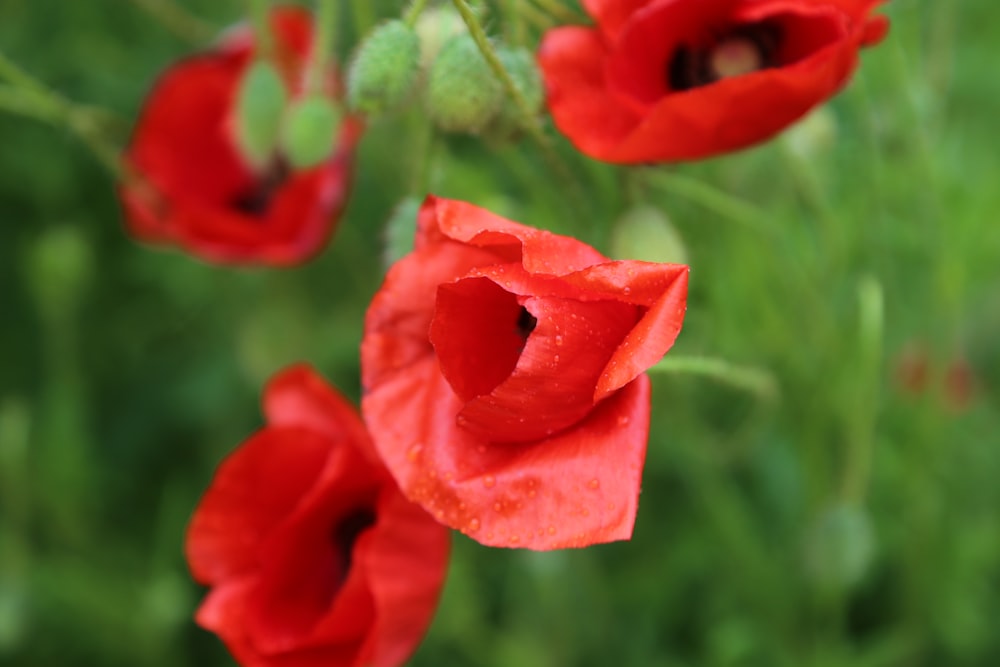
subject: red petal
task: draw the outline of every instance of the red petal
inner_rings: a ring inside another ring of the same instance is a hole
[[[613,152],[622,139],[630,133],[642,119],[641,115],[630,109],[612,94],[605,77],[605,63],[610,53],[598,30],[575,27],[563,27],[546,32],[538,52],[538,63],[544,77],[547,93],[547,105],[559,130],[568,137],[581,152],[601,159]]]
[[[448,239],[491,250],[499,260],[514,261],[520,260],[526,270],[533,273],[553,275],[563,275],[605,261],[605,257],[590,246],[576,239],[521,225],[466,202],[429,196],[421,209],[418,231],[421,246]]]
[[[270,379],[263,393],[263,411],[269,425],[273,427],[296,427],[316,431],[335,441],[343,439],[366,454],[374,454],[368,433],[356,408],[326,382],[313,368],[306,364],[298,364],[286,368]]]
[[[526,339],[518,332],[518,320],[522,310],[517,298],[487,278],[469,278],[439,286],[429,338],[436,351],[442,371],[457,394],[466,401],[488,393],[509,376],[517,363]]]
[[[375,608],[375,617],[365,645],[361,652],[361,659],[375,667],[394,667],[403,663],[416,648],[431,622],[446,574],[451,533],[418,506],[408,501],[393,484],[391,489],[387,487],[379,500],[378,509],[379,521],[378,530],[370,532],[366,550],[360,550],[355,557],[355,566],[364,570],[371,587]]]
[[[582,3],[586,11],[595,19],[602,31],[611,39],[617,39],[621,31],[636,12],[648,5],[653,4],[657,0],[583,0]]]
[[[637,321],[636,307],[613,301],[585,301],[530,297],[523,303],[537,321],[512,374],[491,392],[468,401],[457,416],[459,424],[491,442],[525,442],[547,437],[577,423],[593,409],[595,389],[601,373],[616,348]]]
[[[329,441],[313,432],[300,429],[266,429],[254,435],[229,456],[220,466],[211,485],[195,512],[188,530],[186,545],[187,558],[195,579],[206,584],[219,583],[252,571],[258,566],[257,550],[268,534],[291,513],[317,479],[329,454]]]
[[[493,445],[478,439],[455,423],[461,404],[438,369],[435,360],[429,357],[371,390],[363,399],[363,410],[380,453],[406,495],[444,523],[487,545],[551,549],[627,539],[633,526],[649,424],[649,381],[644,375],[598,405],[583,422],[551,438],[533,443]]]

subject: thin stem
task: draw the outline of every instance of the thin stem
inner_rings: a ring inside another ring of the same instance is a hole
[[[356,39],[360,40],[369,32],[374,25],[376,20],[372,8],[373,4],[371,0],[352,0],[351,7],[354,25]]]
[[[119,156],[119,148],[111,143],[106,135],[109,126],[117,122],[117,117],[102,109],[76,104],[66,99],[26,72],[0,52],[0,77],[14,85],[0,86],[0,109],[51,124],[58,127],[67,127],[80,138],[101,162],[117,177],[122,177],[125,172]]]
[[[426,6],[428,0],[413,0],[403,18],[404,23],[411,28],[414,27],[419,16]]]
[[[256,50],[259,58],[271,58],[274,42],[270,24],[269,0],[247,0],[248,4],[248,10],[254,27]]]
[[[734,222],[766,235],[776,235],[774,226],[765,211],[755,205],[727,193],[697,179],[661,169],[643,171],[648,183],[665,191],[688,199]]]
[[[538,117],[498,57],[481,24],[466,0],[453,0],[454,5],[466,24],[470,34],[490,68],[503,87],[508,97],[513,101],[518,113],[520,124],[539,146],[546,161],[570,191],[567,198],[571,206],[577,209],[582,220],[590,220],[582,211],[582,203],[585,199],[585,194],[566,164],[562,161],[550,139],[543,130]]]
[[[580,24],[589,22],[587,17],[581,15],[562,4],[559,0],[533,0],[535,4],[544,10],[559,22],[561,23]]]
[[[329,65],[335,46],[337,31],[337,11],[339,0],[317,0],[316,20],[317,28],[317,35],[313,46],[312,59],[307,89],[314,94],[322,94]]]
[[[175,2],[168,0],[129,0],[135,5],[144,10],[153,17],[162,25],[180,38],[190,42],[199,44],[207,42],[212,39],[215,31],[208,23],[192,14]]]
[[[555,20],[548,14],[542,11],[532,4],[527,0],[516,0],[518,3],[518,15],[522,22],[529,22],[534,27],[540,31],[547,31],[555,24]]]
[[[509,42],[518,46],[524,46],[527,42],[526,22],[523,15],[520,10],[523,0],[505,0],[503,5],[504,23],[507,28],[506,35]]]
[[[665,357],[657,364],[648,370],[653,373],[677,373],[699,375],[736,388],[747,391],[765,400],[772,400],[778,396],[778,385],[773,375],[768,371],[760,368],[736,365],[724,360],[712,357],[690,356],[672,354]]]
[[[860,364],[858,385],[864,388],[856,393],[857,403],[851,411],[851,436],[847,451],[842,483],[842,496],[849,502],[861,503],[867,490],[870,475],[879,389],[879,378],[882,356],[884,321],[884,297],[881,285],[874,277],[867,276],[860,283],[858,289],[858,337]]]

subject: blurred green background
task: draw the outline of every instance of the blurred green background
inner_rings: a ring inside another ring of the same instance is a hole
[[[435,194],[466,199],[529,224],[580,236],[607,251],[607,226],[635,201],[660,206],[685,241],[693,269],[688,317],[674,353],[711,356],[772,372],[780,392],[770,400],[690,373],[659,373],[654,380],[654,418],[635,538],[630,542],[550,554],[486,549],[459,535],[440,609],[413,666],[983,666],[1000,665],[1000,165],[1000,79],[994,70],[1000,19],[994,0],[943,2],[895,0],[885,9],[894,23],[887,42],[863,54],[863,65],[849,89],[803,126],[759,149],[712,161],[632,173],[586,161],[560,139],[559,148],[589,198],[575,209],[531,142],[492,147],[468,138],[428,138],[420,109],[372,125],[361,147],[354,196],[333,244],[313,264],[293,270],[227,270],[131,242],[122,231],[112,178],[68,131],[0,112],[0,664],[18,667],[77,665],[147,667],[232,665],[222,644],[190,621],[202,591],[189,580],[181,550],[186,521],[221,458],[261,424],[258,393],[267,376],[291,361],[309,360],[351,397],[358,398],[358,347],[364,310],[382,275],[382,229],[393,207],[422,179]],[[157,0],[0,0],[0,50],[71,99],[107,107],[131,119],[159,71],[196,47],[141,7],[163,5]],[[181,3],[214,31],[238,19],[242,3],[204,0]],[[401,2],[354,2],[361,22],[398,13]],[[494,11],[492,33],[519,35]],[[354,42],[356,19],[344,27],[343,52]]]

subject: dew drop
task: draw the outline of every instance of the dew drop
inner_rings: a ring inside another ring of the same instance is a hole
[[[417,460],[420,456],[423,450],[423,443],[416,443],[410,447],[407,453],[407,457],[411,462]]]
[[[617,424],[624,427],[628,425],[630,421],[630,417],[623,415],[617,418]]]
[[[557,363],[560,361],[560,355],[556,354],[558,355],[554,355],[553,360],[556,364]]]
[[[555,342],[557,346],[562,346],[564,341],[563,337],[562,335],[559,335],[555,336]]]
[[[453,480],[454,476],[452,472],[446,472],[443,476],[444,481],[449,481]]]
[[[529,490],[527,495],[528,495],[529,498],[533,498],[537,495],[536,491],[532,489],[533,490]]]
[[[623,293],[626,295],[627,295],[631,294],[631,290],[632,291],[630,287],[626,287],[623,289]]]
[[[467,525],[467,529],[471,532],[477,531],[480,527],[480,520],[477,518],[472,518]]]
[[[486,488],[491,488],[495,486],[496,482],[495,477],[491,475],[486,475],[483,479],[483,483]]]
[[[549,527],[548,525],[547,531],[549,535],[555,535],[557,531],[556,527],[554,525],[550,525]]]
[[[465,511],[467,508],[467,504],[464,502],[460,502],[457,508],[461,511]]]
[[[519,542],[520,538],[516,535],[512,535],[509,539],[510,544],[515,544]]]
[[[438,509],[435,514],[438,519],[439,519],[443,518],[445,513],[443,509]]]
[[[500,512],[503,508],[502,504],[500,502],[496,502],[493,507],[495,511]]]
[[[600,481],[596,478],[591,480],[587,483],[589,488],[594,490],[599,489],[600,485]]]

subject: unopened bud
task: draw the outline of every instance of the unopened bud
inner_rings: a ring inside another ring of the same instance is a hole
[[[236,141],[241,153],[248,163],[256,167],[262,167],[268,163],[277,145],[280,132],[282,116],[287,102],[287,93],[284,82],[276,68],[269,61],[259,60],[249,66],[244,73],[239,85],[236,104]]]
[[[875,534],[868,515],[863,508],[850,504],[838,503],[828,507],[820,514],[808,533],[805,554],[807,571],[820,589],[837,591],[849,590],[859,583],[868,571],[875,556]]]
[[[330,100],[323,97],[315,96],[296,101],[291,104],[285,123],[282,139],[282,148],[290,164],[297,169],[306,169],[317,165],[324,161],[332,154],[340,118],[338,110]]]
[[[541,108],[544,101],[544,89],[541,76],[533,55],[527,49],[500,47],[497,51],[497,55],[531,112],[535,115]],[[490,138],[501,141],[510,140],[522,129],[523,122],[522,111],[511,96],[504,96],[499,111],[490,124],[487,132]]]
[[[447,42],[432,65],[427,85],[426,97],[427,111],[436,124],[445,131],[476,133],[483,129],[497,113],[503,98],[503,92],[500,84],[471,37],[467,35],[460,35]]]
[[[821,107],[812,112],[784,132],[784,141],[790,152],[798,158],[804,160],[813,158],[829,150],[836,140],[837,130],[836,117],[827,107]]]
[[[398,204],[391,214],[386,224],[384,232],[385,243],[383,256],[385,266],[388,267],[413,250],[417,217],[421,204],[421,200],[415,197],[407,197]]]
[[[619,259],[630,259],[663,263],[688,264],[688,254],[682,238],[665,214],[658,209],[647,205],[639,205],[630,209],[614,223],[610,240],[612,256]]]
[[[455,36],[466,33],[466,27],[462,18],[451,5],[429,7],[422,11],[416,23],[415,30],[419,38],[421,68],[429,68],[447,41]]]
[[[420,47],[417,34],[401,20],[392,20],[377,27],[361,44],[351,64],[348,79],[348,101],[351,108],[367,114],[376,115],[398,106],[411,90],[419,72]]]

